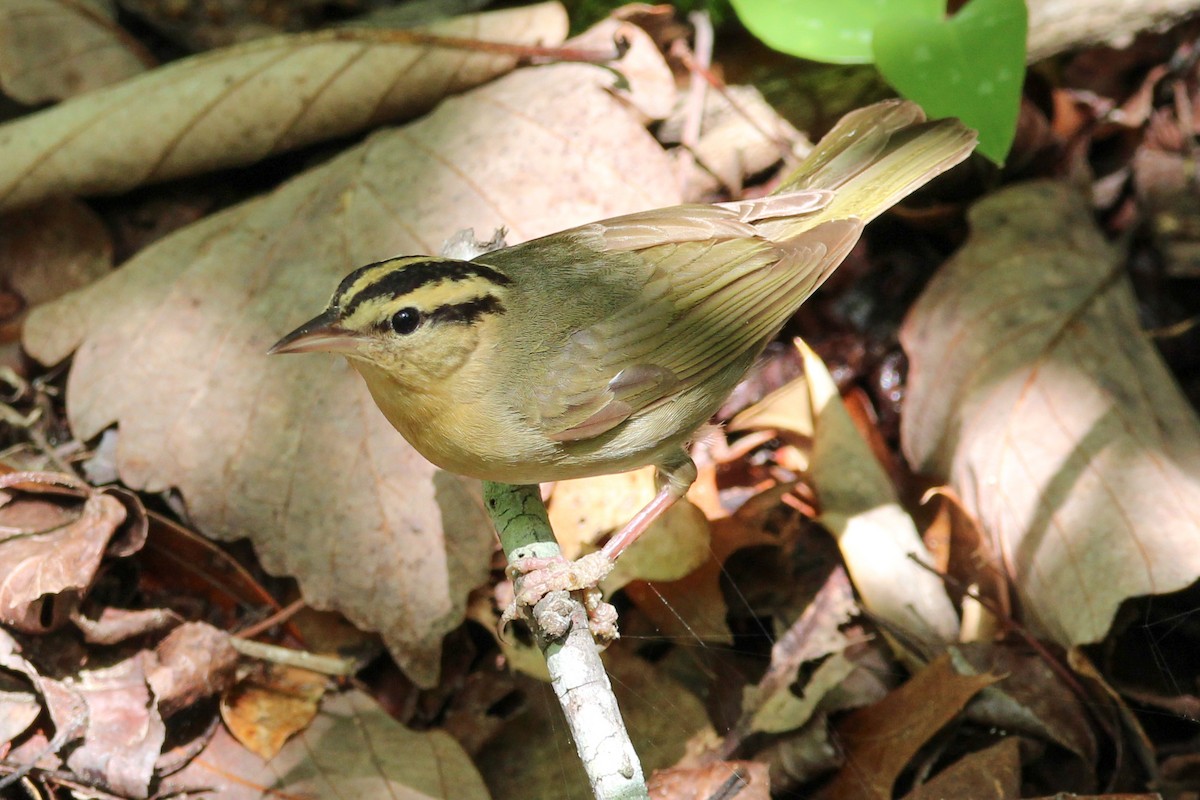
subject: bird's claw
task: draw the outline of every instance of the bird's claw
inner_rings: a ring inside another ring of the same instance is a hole
[[[554,593],[579,591],[583,593],[583,603],[588,616],[589,627],[598,644],[606,645],[619,637],[616,610],[611,604],[604,602],[602,594],[596,584],[612,571],[614,562],[601,552],[595,552],[574,561],[568,561],[560,556],[551,558],[535,557],[520,559],[511,564],[507,571],[517,587],[516,597],[504,612],[500,621],[501,629],[514,620],[525,616],[531,611],[538,626],[552,638],[565,632],[565,626],[555,621],[555,614],[559,614]]]

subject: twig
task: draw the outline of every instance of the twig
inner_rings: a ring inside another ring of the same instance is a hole
[[[229,640],[234,649],[241,655],[286,666],[295,667],[326,675],[342,677],[350,675],[357,671],[358,665],[354,659],[328,655],[322,655],[240,638],[236,636],[230,636]]]
[[[588,626],[587,614],[581,602],[562,593],[551,593],[535,607],[531,628],[546,660],[553,688],[562,707],[579,755],[597,800],[648,800],[649,796],[640,763],[627,733],[613,692]],[[552,558],[562,556],[537,485],[518,486],[484,482],[485,504],[499,534],[502,546],[510,563],[523,558]],[[547,606],[558,606],[566,624],[566,632],[557,638],[549,637],[538,622]]]
[[[335,41],[358,41],[452,49],[509,56],[524,60],[545,59],[558,62],[606,63],[619,60],[629,49],[629,42],[623,37],[615,37],[612,50],[583,49],[579,48],[520,44],[442,35],[411,29],[357,28],[342,28],[324,31],[323,35]]]

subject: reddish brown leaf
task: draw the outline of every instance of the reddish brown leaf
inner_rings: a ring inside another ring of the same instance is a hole
[[[975,800],[1016,800],[1020,797],[1021,777],[1020,742],[1017,737],[1008,737],[985,749],[966,755],[905,796],[905,800],[942,800],[946,798],[955,798]]]
[[[735,798],[739,800],[770,800],[770,781],[766,764],[750,761],[721,761],[698,767],[677,767],[656,771],[647,782],[651,800],[681,800],[685,798]]]
[[[943,655],[932,662],[908,681],[879,702],[851,713],[838,727],[838,737],[844,749],[845,765],[837,774],[829,787],[827,796],[835,800],[890,800],[895,781],[921,747],[957,715],[980,690],[995,683],[999,678],[993,675],[964,676],[957,673],[951,665],[949,656]]]
[[[162,716],[167,718],[203,699],[223,692],[233,683],[239,658],[226,633],[202,622],[190,622],[179,626],[157,645],[152,665],[148,667],[147,680],[152,688]]]

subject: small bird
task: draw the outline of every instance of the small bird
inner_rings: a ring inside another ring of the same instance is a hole
[[[361,267],[343,279],[323,312],[277,342],[270,353],[325,351],[346,355],[390,423],[430,462],[455,473],[502,483],[528,484],[607,474],[655,464],[660,488],[655,498],[599,551],[570,565],[531,559],[513,566],[527,573],[519,600],[530,605],[551,589],[585,589],[609,571],[613,560],[688,489],[698,473],[685,447],[806,298],[833,272],[857,241],[866,223],[937,175],[969,156],[976,134],[955,120],[926,122],[920,108],[908,101],[885,101],[843,117],[775,194],[758,200],[664,208],[599,221],[463,260],[407,255]]]

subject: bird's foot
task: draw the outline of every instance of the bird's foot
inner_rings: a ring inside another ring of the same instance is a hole
[[[596,584],[612,571],[614,562],[601,552],[595,552],[574,561],[559,557],[550,558],[534,557],[519,559],[509,566],[508,573],[517,588],[516,597],[505,611],[500,621],[501,628],[524,614],[526,609],[532,609],[537,618],[539,604],[552,593],[579,591],[583,593],[583,601],[592,634],[599,644],[605,645],[618,638],[616,609],[602,600],[602,594]],[[554,630],[546,630],[553,636]]]

